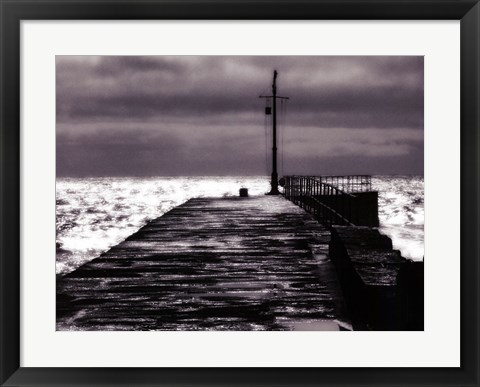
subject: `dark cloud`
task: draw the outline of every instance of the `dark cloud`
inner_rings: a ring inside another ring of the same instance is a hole
[[[324,173],[376,173],[423,173],[423,109],[423,57],[260,57],[170,56],[126,57],[58,56],[56,64],[57,94],[57,174],[62,175],[254,174],[265,173],[264,102],[257,96],[270,93],[272,71],[275,67],[279,72],[279,93],[290,97],[287,107],[283,155],[286,173],[317,173],[319,164],[329,168]],[[302,171],[293,170],[301,165]]]

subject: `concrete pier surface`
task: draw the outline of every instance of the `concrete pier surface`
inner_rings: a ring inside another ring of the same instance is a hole
[[[192,199],[149,223],[118,245],[71,273],[57,280],[57,330],[334,330],[349,329],[350,322],[334,266],[328,257],[330,232],[303,210],[280,196],[260,196],[256,197],[201,198]]]

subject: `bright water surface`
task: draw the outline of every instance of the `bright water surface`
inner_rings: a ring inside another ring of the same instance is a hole
[[[56,230],[57,252],[56,273],[61,274],[68,273],[88,261],[120,242],[133,233],[150,220],[157,217],[193,197],[216,197],[238,195],[239,187],[248,187],[250,195],[261,195],[269,190],[269,181],[267,177],[169,177],[147,178],[63,178],[57,179],[56,198]],[[379,191],[379,215],[381,226],[379,230],[392,238],[394,248],[401,250],[403,256],[416,260],[422,260],[424,252],[424,186],[423,177],[399,176],[374,176],[372,180],[373,189]]]

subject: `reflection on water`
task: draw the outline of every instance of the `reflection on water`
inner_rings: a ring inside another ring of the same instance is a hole
[[[161,215],[178,205],[194,197],[213,197],[238,195],[239,187],[248,187],[250,196],[263,194],[269,190],[269,179],[263,177],[171,177],[149,178],[62,178],[57,180],[56,197],[56,226],[57,258],[56,271],[60,274],[69,272],[121,241],[137,230],[148,221]],[[424,218],[423,201],[424,197],[423,177],[377,177],[372,179],[373,188],[379,191],[379,212],[381,231],[392,238],[395,247],[402,251],[403,256],[418,260],[423,259],[423,234]]]

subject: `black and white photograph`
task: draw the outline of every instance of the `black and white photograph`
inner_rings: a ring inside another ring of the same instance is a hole
[[[424,331],[424,56],[82,56],[56,55],[55,59],[56,97],[56,264],[56,331]]]

